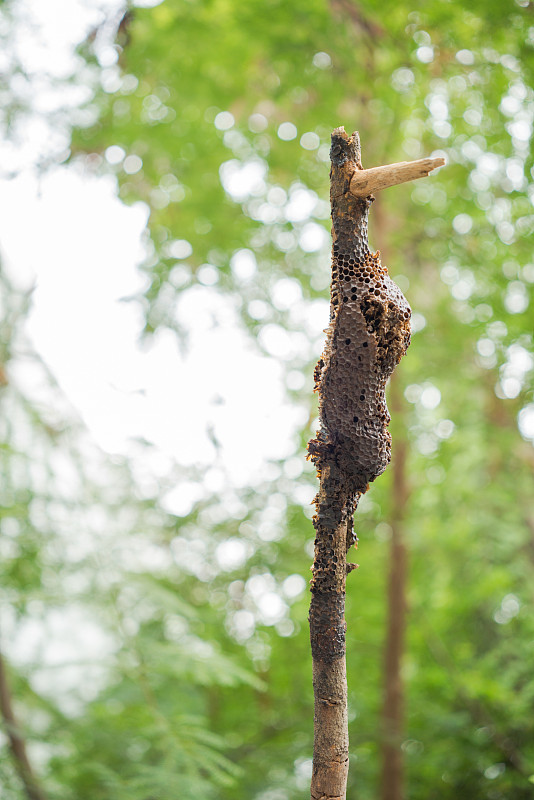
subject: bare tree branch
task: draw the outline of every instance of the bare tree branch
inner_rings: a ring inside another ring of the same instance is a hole
[[[356,170],[352,176],[350,184],[350,192],[356,197],[364,197],[388,187],[428,176],[430,172],[439,167],[445,165],[445,159],[438,157],[434,158],[430,157],[409,162],[400,162],[372,168]]]

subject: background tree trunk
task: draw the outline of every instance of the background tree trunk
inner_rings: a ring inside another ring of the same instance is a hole
[[[15,716],[3,657],[0,652],[0,710],[13,758],[15,769],[24,787],[28,800],[47,800],[46,796],[37,781],[27,754],[26,744]]]
[[[407,445],[404,426],[397,426],[392,465],[392,502],[390,522],[391,530],[387,600],[387,629],[384,656],[384,686],[382,755],[383,759],[381,800],[402,800],[404,795],[403,782],[403,756],[401,746],[403,738],[404,718],[404,690],[402,676],[402,659],[404,648],[406,617],[407,551],[404,539],[403,522],[409,493],[405,469],[406,465]],[[393,375],[390,384],[390,401],[397,423],[402,417],[402,399],[398,376]]]

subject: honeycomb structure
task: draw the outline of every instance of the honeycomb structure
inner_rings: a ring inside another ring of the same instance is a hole
[[[373,198],[355,198],[347,191],[350,180],[350,149],[343,159],[348,143],[342,140],[341,163],[336,164],[336,140],[332,136],[332,169],[341,168],[341,180],[333,183],[333,191],[343,191],[332,199],[333,239],[330,320],[324,352],[315,369],[315,387],[319,395],[320,428],[316,438],[309,443],[309,452],[319,470],[326,460],[333,461],[345,477],[349,495],[366,490],[368,484],[385,470],[391,458],[391,437],[387,429],[390,419],[385,398],[385,384],[410,343],[410,308],[402,293],[381,264],[379,251],[371,254],[368,244],[367,225],[369,211]]]
[[[333,229],[332,272],[330,318],[325,347],[315,371],[315,384],[319,397],[320,429],[308,446],[309,454],[317,468],[320,486],[315,502],[315,535],[309,618],[315,704],[313,767],[311,797],[345,797],[348,760],[347,686],[345,660],[345,598],[346,576],[356,565],[347,563],[347,552],[357,541],[353,526],[353,515],[360,498],[374,479],[384,471],[390,459],[391,439],[387,428],[390,419],[385,399],[386,382],[408,347],[410,340],[410,306],[380,261],[379,252],[371,253],[368,246],[367,221],[373,197],[354,197],[349,190],[354,171],[361,168],[359,138],[357,132],[349,137],[341,127],[332,133],[330,185]]]

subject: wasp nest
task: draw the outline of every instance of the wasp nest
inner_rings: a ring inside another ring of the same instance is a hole
[[[324,352],[315,370],[315,385],[319,395],[320,429],[316,438],[309,443],[309,452],[319,469],[325,460],[334,462],[346,478],[348,491],[365,491],[367,485],[385,470],[391,458],[391,438],[387,429],[390,419],[385,398],[386,382],[410,344],[410,307],[397,285],[390,278],[386,268],[381,265],[379,253],[370,253],[367,237],[367,220],[372,198],[355,198],[348,190],[356,159],[350,148],[351,141],[339,136],[339,142],[332,136],[332,170],[339,172],[338,180],[332,180],[333,241],[330,322]]]

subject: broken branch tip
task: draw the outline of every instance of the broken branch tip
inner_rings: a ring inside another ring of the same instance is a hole
[[[411,181],[426,176],[435,169],[445,165],[445,159],[441,157],[430,157],[408,162],[401,162],[363,170],[358,170],[353,174],[350,185],[350,192],[357,197],[364,197],[388,187]]]

